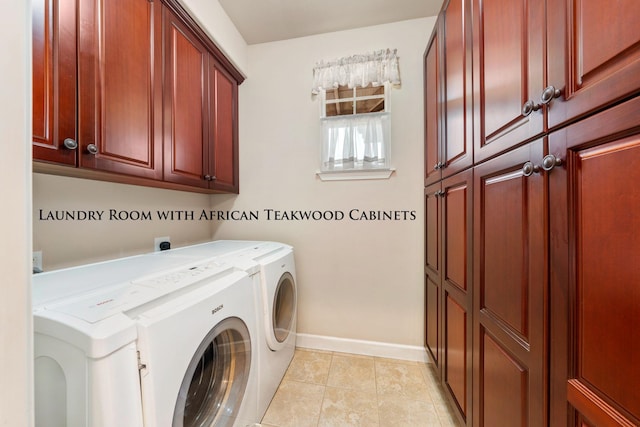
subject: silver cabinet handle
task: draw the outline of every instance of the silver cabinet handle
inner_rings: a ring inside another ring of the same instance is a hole
[[[548,154],[543,158],[542,163],[542,168],[546,171],[551,171],[553,168],[562,164],[562,159],[557,157],[552,154]]]
[[[539,172],[539,166],[535,165],[530,161],[528,161],[523,165],[522,172],[525,177],[529,177],[530,176],[535,172],[535,173]]]
[[[536,104],[531,100],[527,100],[523,105],[521,111],[522,116],[526,116],[530,115],[533,111],[537,111],[541,108],[541,104]]]
[[[76,141],[74,139],[70,138],[66,138],[63,142],[64,146],[68,149],[73,150],[77,149],[78,145]]]
[[[544,89],[541,95],[541,103],[543,104],[547,104],[551,102],[554,98],[557,98],[561,96],[561,91],[560,89],[556,89],[552,84]]]
[[[98,152],[98,147],[94,144],[89,144],[87,147],[87,151],[91,154],[96,155]]]

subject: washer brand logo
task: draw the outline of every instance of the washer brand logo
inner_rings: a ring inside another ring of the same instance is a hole
[[[223,309],[223,304],[222,304],[217,307],[213,309],[212,308],[211,314],[213,315],[217,313],[219,311]]]

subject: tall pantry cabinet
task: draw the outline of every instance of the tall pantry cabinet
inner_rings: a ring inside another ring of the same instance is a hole
[[[640,33],[634,18],[640,15],[640,3],[634,0],[603,1],[551,0],[537,2],[514,0],[452,0],[445,3],[425,55],[425,167],[426,249],[425,276],[426,313],[425,346],[438,368],[445,389],[462,425],[475,426],[563,426],[640,425],[640,395],[636,391],[640,378],[640,334],[634,326],[640,319],[640,186],[640,48]],[[449,176],[446,169],[448,147],[465,146],[472,162]],[[463,47],[446,38],[455,26],[450,19],[462,5]],[[462,78],[465,95],[458,95],[454,86]],[[455,271],[466,271],[463,288],[459,284]],[[460,188],[464,188],[466,204],[450,203],[460,198]],[[461,187],[447,184],[452,181],[465,184]]]

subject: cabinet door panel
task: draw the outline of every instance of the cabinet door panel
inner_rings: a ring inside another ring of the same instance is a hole
[[[219,65],[212,61],[213,65],[210,74],[211,99],[210,104],[211,111],[210,118],[210,141],[209,145],[211,154],[209,160],[210,164],[209,169],[215,178],[210,185],[215,190],[238,193],[238,152],[237,107],[236,103],[237,95],[237,85],[231,76],[224,72]]]
[[[474,0],[474,46],[475,112],[478,125],[474,151],[475,162],[486,159],[527,140],[534,138],[543,131],[542,110],[534,111],[526,116],[522,114],[523,105],[529,101],[537,103],[543,87],[544,2],[519,0],[492,0],[486,1]]]
[[[459,304],[451,295],[447,295],[445,299],[446,325],[446,335],[445,356],[446,364],[444,369],[445,381],[461,413],[466,417],[468,408],[467,403],[468,394],[467,393],[470,384],[467,367],[469,353],[471,349],[468,345],[468,319],[466,307]]]
[[[550,178],[550,202],[553,209],[549,224],[558,235],[551,244],[552,298],[558,303],[552,307],[552,339],[568,344],[552,348],[552,391],[552,413],[556,419],[567,419],[567,401],[575,410],[568,414],[572,424],[583,418],[593,425],[631,426],[640,424],[640,396],[637,392],[637,385],[640,380],[640,335],[633,326],[640,320],[640,289],[638,285],[640,250],[640,217],[636,214],[640,200],[640,188],[634,184],[640,181],[640,135],[637,125],[637,112],[640,107],[640,99],[636,99],[550,135],[550,151],[563,158],[567,166],[553,171]],[[556,209],[568,213],[568,217],[554,213]]]
[[[165,166],[164,179],[170,181],[194,186],[207,187],[209,182],[204,180],[208,143],[208,53],[206,49],[179,19],[167,11],[165,15],[165,46],[167,50],[165,54]]]
[[[546,418],[546,341],[547,333],[546,306],[547,302],[545,207],[544,175],[536,173],[526,177],[521,169],[527,160],[538,164],[543,156],[543,143],[539,140],[476,167],[474,171],[474,317],[475,350],[474,369],[476,387],[474,413],[478,415],[477,426],[507,425],[543,425]],[[493,405],[499,405],[502,393],[497,375],[510,377],[514,385],[522,375],[526,375],[526,391],[517,394],[526,400],[526,417],[514,424],[511,412],[495,412]],[[493,363],[487,363],[492,357],[504,362],[505,372],[494,371]]]
[[[544,423],[529,424],[528,419],[528,402],[530,398],[529,389],[527,385],[529,380],[529,372],[526,365],[513,356],[500,342],[482,330],[480,335],[481,343],[480,347],[482,352],[481,361],[482,382],[480,386],[480,426],[500,426],[504,425],[515,426],[542,425]]]
[[[445,283],[466,293],[469,289],[470,274],[472,225],[472,216],[473,202],[471,189],[472,185],[472,169],[443,180],[442,186],[445,194],[443,210],[443,227],[444,251],[443,271]]]
[[[441,300],[442,296],[441,259],[441,208],[440,183],[426,187],[425,192],[425,288],[426,306],[426,346],[438,368],[438,372],[441,376],[440,364],[442,347]]]
[[[79,120],[80,132],[80,166],[84,167],[157,179],[161,177],[161,127],[160,114],[161,96],[160,49],[161,4],[146,0],[113,0],[106,2],[79,2],[80,20],[89,24],[80,26]],[[89,144],[97,145],[97,155],[88,151]]]
[[[471,384],[472,370],[472,315],[473,309],[472,292],[472,257],[473,195],[472,191],[473,179],[473,170],[469,169],[442,180],[443,195],[442,206],[442,289],[444,296],[444,380],[454,405],[458,410],[456,414],[460,424],[471,425],[471,412],[472,390]]]
[[[637,27],[637,18],[640,14],[640,3],[635,0],[595,1],[573,0],[549,0],[548,15],[549,83],[562,91],[562,97],[551,102],[548,109],[549,128],[554,128],[568,121],[574,120],[640,92],[640,32]]]
[[[443,177],[450,176],[467,167],[471,166],[473,160],[471,138],[472,140],[471,125],[472,113],[471,109],[470,86],[471,81],[470,52],[467,34],[469,29],[465,25],[469,2],[465,0],[450,0],[443,13],[444,67],[444,94],[445,98],[443,151],[442,160],[444,164],[442,173]]]
[[[76,150],[66,148],[62,143],[67,137],[76,141],[76,66],[77,60],[76,37],[76,17],[75,2],[71,0],[34,0],[32,4],[32,42],[33,52],[32,57],[33,79],[32,93],[33,111],[33,158],[63,164],[76,165]]]
[[[424,145],[425,153],[425,186],[438,181],[441,177],[441,173],[438,164],[440,161],[440,101],[441,92],[440,87],[441,82],[440,71],[440,60],[439,53],[440,49],[438,43],[439,38],[437,33],[439,24],[437,22],[435,31],[425,54],[424,61],[425,117],[425,141]]]
[[[438,278],[438,283],[440,283],[441,263],[441,209],[440,184],[435,184],[426,188],[425,193],[425,205],[426,241],[426,266],[433,276]]]
[[[440,345],[440,293],[441,289],[439,285],[433,281],[431,276],[426,275],[425,281],[426,313],[426,347],[433,359],[435,365],[439,367]]]

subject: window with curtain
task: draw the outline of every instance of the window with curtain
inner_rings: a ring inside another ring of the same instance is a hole
[[[370,54],[352,56],[328,63],[320,62],[314,69],[314,83],[312,92],[319,95],[322,103],[321,115],[322,143],[321,172],[355,171],[385,169],[390,169],[390,126],[391,118],[388,106],[388,96],[391,86],[400,84],[398,61],[396,50],[383,50]]]

